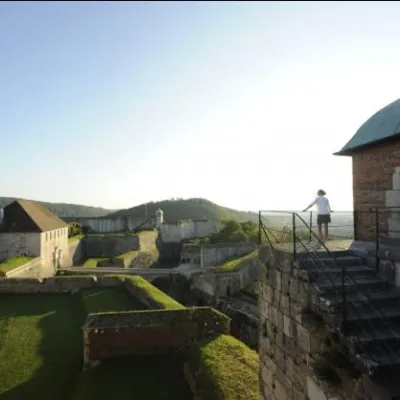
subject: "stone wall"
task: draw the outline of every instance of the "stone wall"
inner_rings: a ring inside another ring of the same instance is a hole
[[[37,258],[32,259],[25,264],[6,273],[5,272],[5,277],[8,278],[18,278],[27,276],[36,277],[37,270],[41,268],[42,264],[43,261],[41,257],[35,257]]]
[[[168,353],[176,350],[197,340],[222,334],[230,334],[230,319],[226,316],[211,308],[202,307],[189,309],[161,311],[130,312],[99,314],[93,314],[88,316],[83,328],[84,356],[85,364],[101,360],[132,356]]]
[[[0,233],[0,262],[6,259],[13,258],[23,254],[34,257],[38,257],[41,256],[41,242],[40,233]]]
[[[258,261],[250,260],[242,266],[239,270],[223,272],[212,269],[196,274],[192,275],[192,284],[193,288],[197,289],[211,296],[218,298],[234,295],[244,289],[250,283],[257,281],[258,277]]]
[[[75,265],[79,265],[84,259],[85,255],[84,250],[84,243],[83,245],[84,239],[79,239],[81,240],[76,240],[69,242],[68,246],[69,248],[69,252],[68,259],[66,267],[70,267]]]
[[[356,151],[352,156],[353,166],[353,192],[354,210],[360,211],[364,211],[358,218],[357,227],[357,240],[369,241],[375,238],[375,215],[367,212],[372,207],[396,207],[400,205],[400,140],[396,139]],[[387,231],[387,221],[382,221],[382,231]],[[400,215],[396,218],[400,222]]]
[[[111,235],[107,236],[93,236],[89,235],[84,238],[83,246],[85,258],[104,257],[110,258],[115,257],[124,253],[135,250],[139,250],[139,240],[138,236],[134,235],[128,236],[115,236]]]
[[[218,231],[217,226],[213,223],[209,221],[191,221],[187,222],[183,222],[174,224],[163,224],[160,228],[160,232],[163,243],[178,243],[185,239],[192,238],[205,237],[209,235]]]
[[[189,263],[198,264],[204,267],[213,266],[223,262],[228,259],[233,257],[237,257],[252,252],[257,247],[252,243],[238,243],[236,244],[220,243],[218,244],[207,244],[203,245],[191,244],[183,244],[181,252],[181,263]]]
[[[142,217],[122,216],[120,217],[95,217],[91,218],[77,217],[60,217],[65,221],[69,223],[72,222],[76,222],[80,224],[85,227],[89,228],[91,232],[100,233],[108,233],[127,232],[131,232],[139,225],[150,219],[150,217]],[[155,228],[155,220],[148,222],[148,224],[143,226],[142,228]]]
[[[264,247],[259,250],[260,266],[260,285],[259,308],[260,320],[259,343],[260,371],[260,390],[262,394],[261,399],[291,400],[322,399],[329,397],[315,397],[315,393],[308,390],[307,382],[315,383],[311,375],[311,366],[317,356],[324,350],[325,342],[328,333],[325,324],[319,324],[309,312],[310,308],[310,293],[307,281],[303,279],[296,264],[289,253]]]

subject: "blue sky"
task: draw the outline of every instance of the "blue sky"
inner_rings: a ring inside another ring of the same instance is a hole
[[[308,205],[320,187],[326,189],[334,210],[352,209],[352,190],[351,159],[331,155],[343,146],[370,115],[399,97],[400,75],[399,26],[400,4],[395,2],[295,2],[86,2],[0,2],[0,78],[1,196],[13,196],[46,201],[75,203],[113,208],[125,208],[145,202],[177,197],[203,197],[230,207],[247,210],[270,209],[301,209]]]

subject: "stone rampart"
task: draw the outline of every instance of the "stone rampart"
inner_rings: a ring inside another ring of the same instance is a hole
[[[195,341],[221,334],[230,334],[230,318],[213,309],[206,307],[175,310],[149,311],[94,314],[88,316],[83,328],[84,344],[84,358],[85,364],[101,360],[142,355],[160,354],[172,352]]]

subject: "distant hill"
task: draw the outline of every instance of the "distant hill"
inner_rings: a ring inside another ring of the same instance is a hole
[[[220,206],[205,199],[199,198],[192,198],[190,199],[168,200],[157,202],[152,202],[127,209],[121,210],[111,214],[113,216],[121,216],[126,215],[138,217],[143,217],[145,214],[145,208],[147,205],[147,215],[150,216],[159,208],[164,211],[164,219],[166,222],[173,223],[184,220],[195,220],[206,219],[215,223],[219,223],[222,218],[232,218],[241,221],[251,220],[256,222],[258,219],[258,214],[253,212],[240,211]]]
[[[95,217],[104,216],[114,211],[115,210],[102,209],[104,208],[63,203],[59,203],[39,202],[47,208],[57,216],[72,217]],[[0,197],[0,208],[4,207],[18,198]]]

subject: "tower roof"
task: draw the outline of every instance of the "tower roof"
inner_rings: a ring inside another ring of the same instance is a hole
[[[334,155],[351,155],[355,150],[381,142],[399,136],[400,138],[400,99],[398,99],[377,112],[372,116],[360,127],[356,133],[344,147]]]

